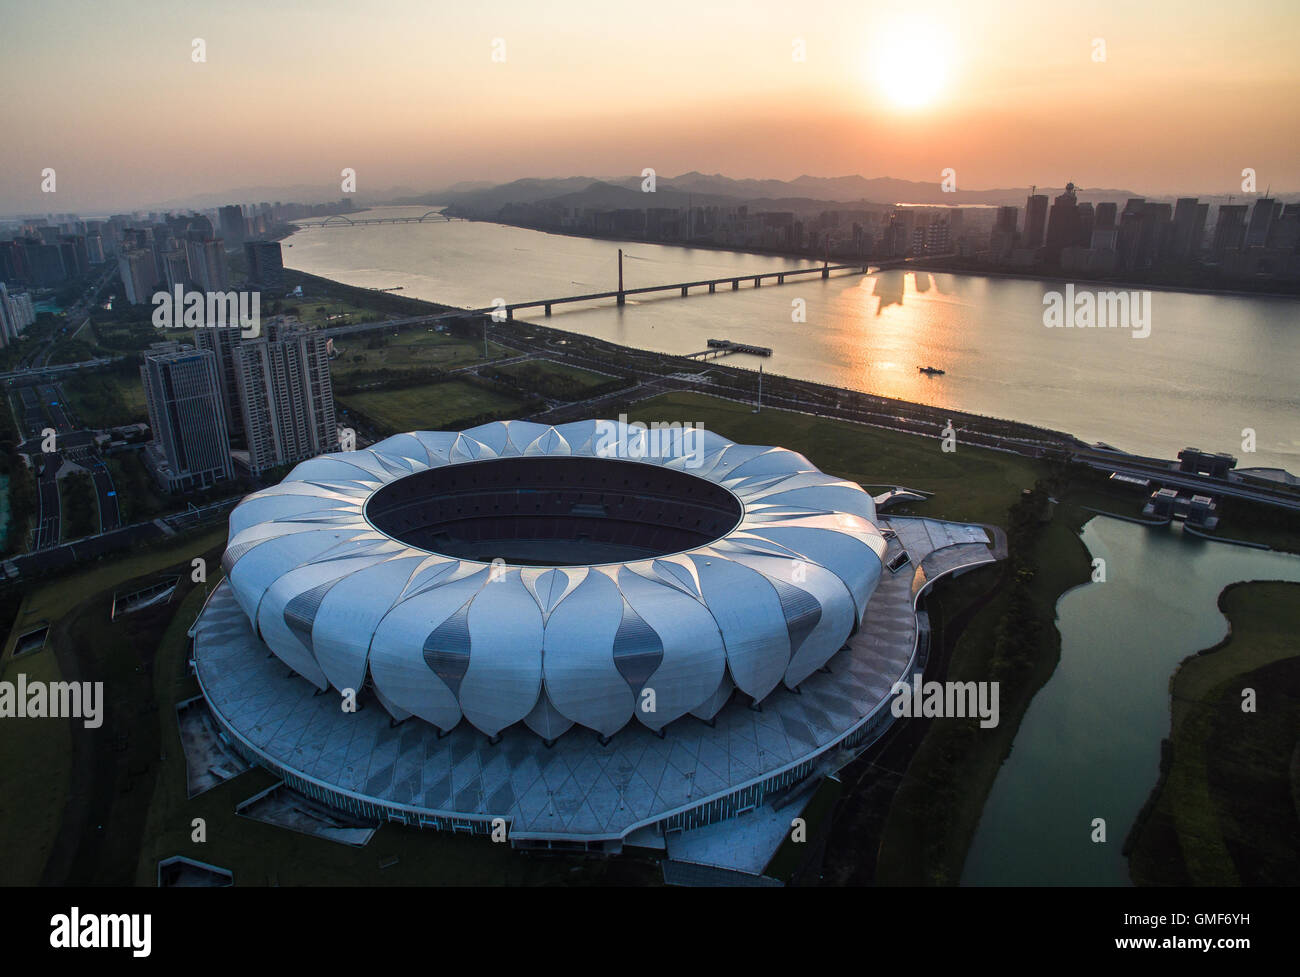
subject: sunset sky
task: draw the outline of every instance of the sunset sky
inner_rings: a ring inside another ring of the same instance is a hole
[[[695,2],[412,2],[88,2],[0,0],[0,120],[0,214],[121,210],[223,189],[309,184],[337,188],[341,167],[353,167],[362,193],[399,185],[422,191],[464,180],[504,181],[524,176],[623,175],[654,167],[663,177],[694,169],[736,177],[879,176],[935,181],[951,166],[962,188],[1076,184],[1144,192],[1239,193],[1242,168],[1255,168],[1260,189],[1300,190],[1300,5],[1293,1],[1041,3]],[[57,170],[57,195],[39,192],[44,167]],[[206,42],[206,64],[191,61],[193,38]],[[494,39],[504,40],[505,62],[492,61]],[[1105,62],[1092,60],[1096,38],[1105,40]],[[806,61],[794,59],[796,38],[805,42]]]

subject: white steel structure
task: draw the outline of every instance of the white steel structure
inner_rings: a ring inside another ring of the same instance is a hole
[[[872,498],[856,484],[822,473],[800,454],[782,448],[737,444],[712,433],[658,439],[637,431],[610,444],[615,422],[589,420],[554,427],[521,421],[496,422],[461,432],[417,432],[398,435],[365,449],[303,461],[282,483],[249,496],[232,513],[224,566],[232,591],[253,632],[285,665],[320,689],[369,691],[396,721],[417,716],[443,733],[466,722],[491,739],[520,722],[548,743],[578,725],[606,740],[634,722],[655,732],[687,714],[711,722],[737,690],[756,705],[783,686],[793,690],[825,665],[861,626],[887,552]]]

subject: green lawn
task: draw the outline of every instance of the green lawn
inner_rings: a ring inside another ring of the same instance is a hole
[[[114,372],[81,374],[63,384],[67,405],[78,420],[88,428],[103,429],[140,422],[149,423],[142,383],[138,374],[124,375]]]
[[[938,518],[1003,524],[1008,507],[1015,502],[1023,488],[1031,487],[1043,471],[1042,466],[1019,456],[960,445],[951,453],[942,453],[940,441],[838,420],[767,409],[756,415],[750,406],[692,393],[672,393],[636,403],[628,413],[630,420],[701,423],[708,429],[738,442],[779,445],[801,452],[823,471],[848,478],[878,493],[876,486],[901,485],[937,493],[931,501],[915,505],[915,511]],[[906,513],[906,506],[890,511]]]
[[[60,719],[7,719],[0,737],[0,780],[4,785],[0,798],[0,882],[4,885],[32,885],[37,883],[51,850],[69,787],[71,737],[68,722]],[[29,682],[56,682],[62,679],[52,647],[6,663],[0,674],[5,681],[16,682],[19,674],[25,674]]]
[[[345,383],[350,376],[384,370],[413,374],[427,374],[432,370],[446,371],[484,361],[482,340],[463,339],[430,330],[409,329],[396,334],[376,332],[340,337],[335,342],[337,356],[331,363],[331,372],[337,383]],[[488,345],[488,360],[510,355],[510,351],[490,341]]]
[[[510,416],[524,404],[523,399],[481,388],[462,380],[453,379],[397,389],[364,391],[337,398],[341,407],[361,414],[385,433],[396,433],[414,430],[438,430],[453,427],[459,421],[490,413],[503,417]],[[346,426],[347,416],[340,413],[339,424]]]
[[[99,503],[92,479],[88,472],[73,472],[59,480],[61,511],[61,538],[66,541],[79,539],[99,532]]]
[[[142,451],[126,451],[106,457],[105,461],[113,480],[124,526],[151,518],[163,512],[179,508],[180,503],[162,493],[153,477],[148,473]]]
[[[222,524],[199,535],[181,537],[167,543],[133,551],[129,556],[105,559],[82,571],[57,578],[51,581],[31,584],[4,648],[5,656],[11,651],[18,635],[42,623],[54,623],[89,595],[115,587],[125,581],[154,572],[224,542],[227,534],[227,528]]]
[[[487,366],[480,371],[480,375],[491,377],[499,373],[517,381],[523,389],[549,397],[569,401],[582,400],[588,391],[612,382],[616,377],[545,359],[534,359],[495,367]]]
[[[355,324],[377,320],[381,318],[380,314],[343,299],[306,296],[299,298],[290,296],[280,299],[281,311],[286,314],[296,315],[299,321],[312,328],[321,328]],[[264,305],[262,311],[266,315],[268,310]]]
[[[6,722],[0,745],[0,816],[0,883],[36,885],[52,851],[69,797],[72,768],[72,732],[69,722],[60,718]],[[114,589],[129,580],[154,573],[224,543],[226,532],[224,528],[96,564],[90,569],[29,587],[3,650],[0,678],[13,682],[21,672],[31,681],[63,681],[54,648],[56,641],[76,640],[75,650],[92,653],[102,645],[94,636],[104,637],[108,626],[106,612],[78,632],[76,639],[58,633],[60,621],[95,596],[102,606]],[[12,650],[20,635],[42,624],[52,625],[45,649],[14,660]]]

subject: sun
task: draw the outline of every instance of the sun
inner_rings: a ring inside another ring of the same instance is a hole
[[[917,110],[933,104],[946,89],[949,78],[952,54],[948,33],[940,23],[919,18],[910,18],[885,25],[875,36],[869,61],[870,84],[894,107],[901,110]]]

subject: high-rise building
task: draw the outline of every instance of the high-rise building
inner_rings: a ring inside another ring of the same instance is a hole
[[[35,321],[35,313],[30,295],[23,293],[10,294],[5,284],[0,281],[0,348],[4,347],[17,338],[27,326]]]
[[[1255,203],[1246,232],[1245,245],[1247,247],[1266,247],[1273,222],[1276,216],[1277,205],[1274,199],[1261,196]]]
[[[1025,223],[1022,236],[1021,246],[1025,248],[1037,248],[1043,246],[1048,208],[1048,197],[1044,194],[1031,194],[1027,199],[1025,215]]]
[[[154,441],[146,448],[146,457],[160,485],[172,493],[204,488],[234,477],[224,413],[221,407],[215,356],[205,349],[173,349],[169,351],[158,350],[146,354],[141,374]]]
[[[1075,186],[1071,183],[1067,183],[1065,190],[1055,199],[1048,218],[1044,245],[1045,251],[1045,260],[1050,264],[1058,263],[1062,249],[1075,245],[1078,240],[1080,232],[1080,222]]]
[[[232,360],[239,397],[251,473],[257,475],[276,466],[298,462],[337,448],[337,431],[326,337],[310,331],[280,328],[274,323],[267,327],[263,336],[232,345]]]
[[[1018,208],[1014,206],[999,206],[997,212],[995,221],[990,238],[990,251],[994,260],[1004,260],[1009,257],[1016,244],[1018,236],[1017,232]]]
[[[281,246],[279,242],[263,241],[254,241],[245,243],[244,248],[250,280],[274,294],[282,294],[284,290],[284,272]]]
[[[1093,226],[1089,244],[1090,249],[1094,251],[1116,251],[1118,231],[1117,224],[1117,205],[1113,202],[1104,202],[1098,204],[1095,210]]]
[[[86,239],[84,235],[77,234],[64,236],[60,241],[60,247],[65,267],[70,275],[85,275],[89,270],[90,262]]]
[[[16,284],[27,281],[27,277],[24,250],[18,241],[0,241],[0,282]]]
[[[198,348],[210,351],[216,360],[223,413],[232,445],[243,445],[244,433],[243,419],[238,385],[236,380],[233,353],[234,348],[242,342],[242,335],[238,329],[225,327],[207,327],[194,330],[195,343]]]
[[[161,263],[168,292],[173,292],[178,285],[187,289],[190,283],[188,259],[186,253],[182,250],[177,248],[161,253]]]
[[[1284,205],[1280,215],[1273,223],[1268,246],[1284,252],[1295,252],[1300,243],[1300,204],[1293,203]]]
[[[27,283],[38,288],[56,287],[67,280],[69,274],[61,248],[58,244],[43,243],[37,239],[28,239],[24,244],[24,260],[27,271]]]
[[[242,209],[239,205],[230,205],[219,208],[218,219],[221,235],[228,246],[236,248],[243,244],[245,237],[245,224]]]
[[[1089,247],[1093,230],[1095,225],[1095,215],[1092,203],[1083,202],[1078,204],[1077,210],[1078,220],[1078,232],[1073,244],[1083,249]]]
[[[149,304],[152,299],[153,288],[159,281],[152,252],[148,250],[123,250],[118,257],[118,266],[127,302],[136,305]]]
[[[1246,226],[1247,205],[1228,205],[1218,207],[1211,251],[1217,258],[1228,252],[1240,250],[1244,246]]]
[[[1200,204],[1197,198],[1179,198],[1176,202],[1174,209],[1169,255],[1174,261],[1187,261],[1201,252],[1205,226],[1208,213],[1208,204]]]
[[[197,287],[205,292],[216,291],[225,291],[228,287],[227,263],[222,242],[214,239],[198,240],[186,240],[186,248],[190,279]]]
[[[947,218],[936,213],[931,216],[929,222],[923,226],[918,225],[914,230],[913,250],[915,254],[935,255],[940,254],[945,254],[951,251],[951,231]]]

